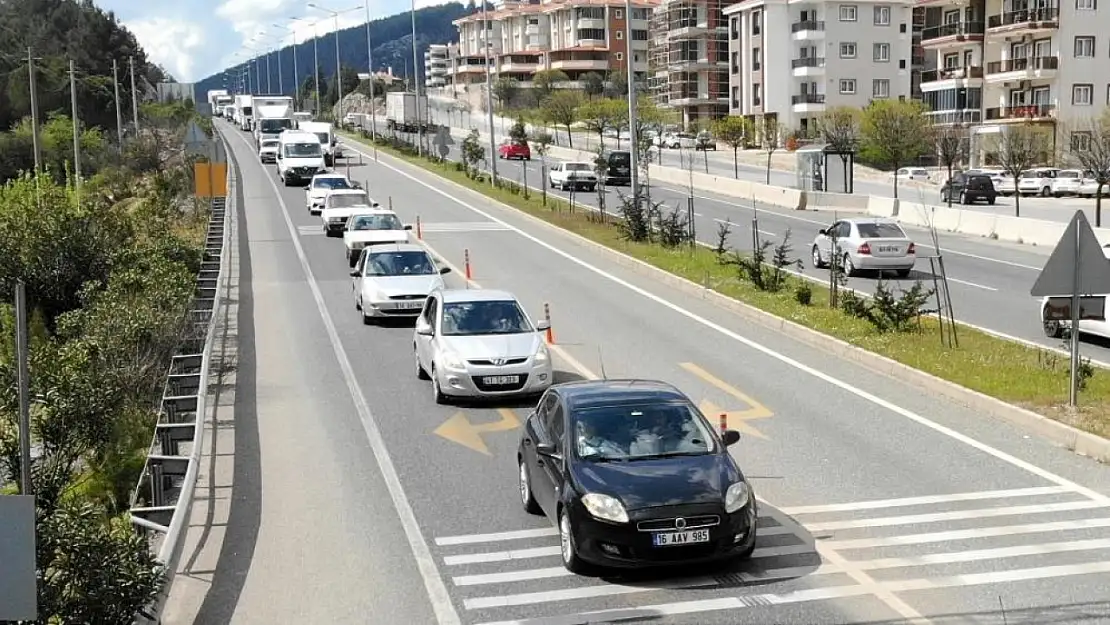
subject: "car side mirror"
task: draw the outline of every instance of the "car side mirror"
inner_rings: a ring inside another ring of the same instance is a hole
[[[416,334],[423,336],[434,336],[434,330],[432,325],[422,318],[416,322],[415,330]]]
[[[549,330],[551,326],[550,322],[545,319],[537,322],[536,327],[537,331],[544,331]]]
[[[403,227],[403,229],[407,231],[412,230],[412,225],[410,224],[405,224]]]
[[[738,442],[742,438],[739,432],[735,430],[726,430],[722,436],[724,445],[727,447],[731,446]]]
[[[310,186],[307,186],[303,187],[304,190],[308,191],[310,190]]]
[[[439,274],[444,274],[451,273],[451,268],[449,267],[442,267],[440,268],[439,269]]]
[[[826,231],[828,230],[823,228],[819,230],[819,235],[827,236],[828,232]]]
[[[359,277],[360,275],[360,271],[356,269],[351,271],[349,275],[352,277]]]
[[[541,456],[549,458],[558,461],[562,461],[562,456],[556,452],[555,445],[548,443],[540,443],[536,445],[536,453]]]

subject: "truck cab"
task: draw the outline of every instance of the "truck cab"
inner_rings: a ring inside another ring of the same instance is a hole
[[[337,152],[338,147],[338,139],[336,135],[332,124],[324,122],[307,121],[299,122],[299,129],[304,132],[309,132],[314,134],[319,138],[324,153],[325,165],[332,168],[337,157],[340,156]]]

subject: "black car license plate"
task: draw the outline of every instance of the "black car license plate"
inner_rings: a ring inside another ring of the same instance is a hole
[[[485,376],[483,379],[483,383],[490,386],[506,386],[518,384],[520,380],[520,375],[503,375],[501,376]]]

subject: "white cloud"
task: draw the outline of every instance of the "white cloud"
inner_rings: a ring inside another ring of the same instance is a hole
[[[180,82],[189,82],[201,77],[194,74],[194,59],[205,43],[205,29],[199,24],[187,21],[161,18],[149,18],[130,21],[123,24],[133,32],[150,59],[166,68]]]

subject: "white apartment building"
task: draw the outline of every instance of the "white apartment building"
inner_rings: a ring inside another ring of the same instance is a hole
[[[909,98],[911,91],[911,73],[913,6],[910,0],[831,2],[820,0],[746,0],[723,10],[729,19],[729,110],[731,115],[742,115],[754,119],[772,115],[787,128],[807,132],[828,108],[836,106],[866,107],[874,99]]]
[[[425,86],[428,88],[441,88],[449,84],[450,75],[448,70],[449,58],[449,46],[445,44],[430,44],[425,53],[424,66]]]
[[[998,134],[1014,123],[1034,123],[1053,129],[1057,151],[1083,146],[1082,121],[1100,115],[1110,99],[1110,15],[1097,9],[1096,0],[1037,0],[1033,2],[994,0],[921,0],[928,13],[922,44],[936,56],[926,61],[936,69],[922,75],[922,90],[937,122],[971,124],[972,166],[989,161],[991,146]]]

